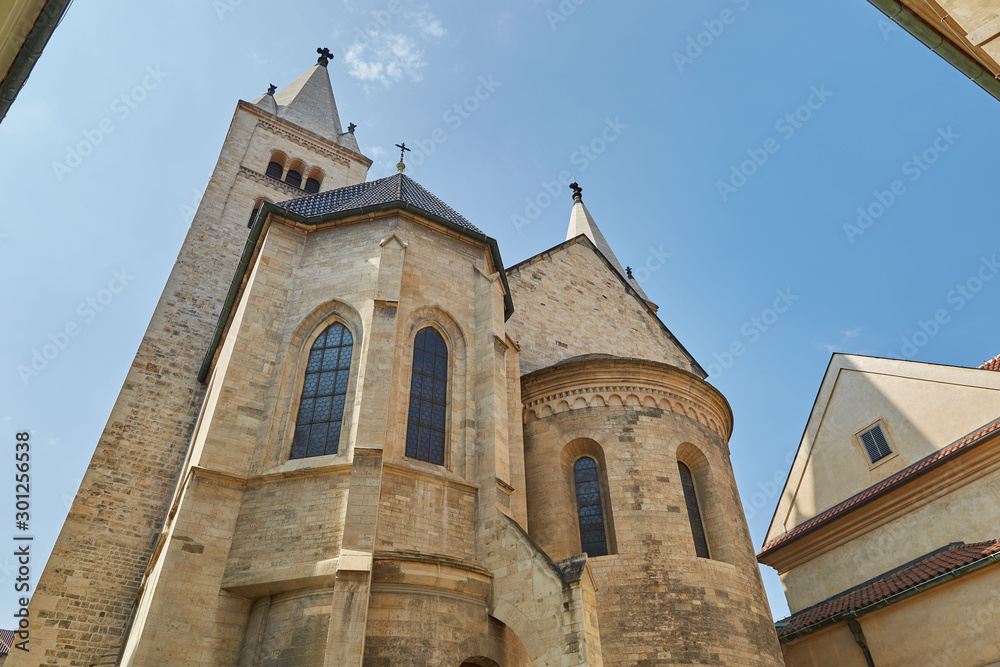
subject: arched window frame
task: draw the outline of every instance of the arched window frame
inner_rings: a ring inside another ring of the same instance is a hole
[[[298,356],[297,363],[299,370],[295,375],[294,395],[290,408],[290,419],[284,459],[291,461],[308,461],[325,457],[345,457],[346,452],[357,380],[360,345],[359,337],[349,322],[342,318],[334,316],[326,318],[316,326],[304,341]],[[299,421],[307,378],[309,374],[309,358],[318,339],[336,325],[342,326],[352,339],[350,359],[347,371],[347,384],[344,395],[344,402],[339,435],[336,442],[336,452],[301,456],[294,456],[296,430],[300,425]]]
[[[726,519],[733,510],[726,507],[724,499],[720,494],[716,482],[716,473],[725,475],[725,468],[720,472],[714,470],[710,460],[701,449],[690,442],[685,441],[677,445],[676,454],[676,462],[687,466],[693,478],[699,513],[708,547],[708,559],[734,564],[732,549]],[[682,507],[687,507],[678,464],[677,470],[676,493]],[[692,551],[696,552],[693,542],[693,535],[688,532],[688,539],[692,540]]]
[[[699,501],[694,474],[688,465],[682,461],[677,461],[678,472],[683,494],[688,521],[696,556],[707,559],[711,559],[711,552],[709,547],[708,536]]]
[[[255,199],[250,216],[248,220],[247,227],[251,228],[263,203],[271,203],[270,200],[264,197],[259,197]]]
[[[280,181],[284,175],[285,166],[287,165],[288,159],[287,155],[283,152],[278,150],[272,151],[272,152],[269,162],[265,169],[265,175]],[[276,164],[280,166],[282,172],[275,175],[272,164]]]
[[[609,518],[609,505],[610,501],[603,461],[588,453],[575,457],[570,468],[572,490],[573,506],[577,532],[580,542],[581,552],[587,552],[589,557],[599,557],[615,553],[613,546],[613,532]],[[584,459],[593,462],[596,479],[594,480],[599,495],[604,546],[603,553],[590,553],[587,549],[588,542],[584,543],[584,533],[580,513],[581,508],[579,502],[581,491],[579,484],[578,467]]]
[[[325,175],[322,169],[318,167],[311,167],[305,175],[303,189],[310,194],[318,193],[322,185]],[[315,182],[314,186],[310,185]]]
[[[448,333],[434,321],[426,321],[416,327],[410,345],[410,381],[407,388],[404,412],[406,423],[403,442],[403,457],[409,460],[450,469],[451,421],[451,410],[454,396],[453,385],[453,377],[454,351]],[[413,456],[410,446],[411,429],[413,425],[410,420],[410,408],[416,371],[415,364],[417,350],[416,346],[418,336],[426,329],[434,331],[444,343],[446,355],[444,386],[445,391],[444,400],[443,440],[441,461],[435,461],[433,456],[429,456],[429,460]]]
[[[306,170],[306,164],[300,159],[293,159],[288,165],[284,178],[284,183],[302,190],[303,179],[303,175]]]

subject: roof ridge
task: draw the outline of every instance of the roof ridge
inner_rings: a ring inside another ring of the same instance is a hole
[[[757,554],[758,560],[768,552],[787,542],[804,534],[848,511],[855,508],[888,491],[902,483],[954,456],[979,442],[986,436],[1000,428],[1000,418],[988,423],[883,480],[859,492],[810,519],[796,526],[782,535],[765,544]]]

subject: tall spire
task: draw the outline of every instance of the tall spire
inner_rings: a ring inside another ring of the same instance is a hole
[[[643,300],[652,305],[637,281],[629,275],[620,263],[586,207],[582,200],[582,188],[575,182],[569,186],[573,191],[573,203],[566,240],[572,239],[580,235],[585,235],[597,248],[601,253],[615,268],[619,273],[636,291]]]
[[[325,48],[316,50],[320,54],[316,64],[292,82],[280,90],[263,95],[253,100],[254,104],[283,119],[356,152],[360,151],[353,133],[343,131],[327,68],[328,63],[334,56]]]

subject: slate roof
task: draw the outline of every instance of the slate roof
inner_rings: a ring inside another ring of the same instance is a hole
[[[333,213],[398,202],[449,221],[464,228],[482,235],[484,233],[464,217],[412,179],[402,174],[397,174],[388,177],[315,194],[303,196],[275,204],[277,206],[304,217],[314,217]]]
[[[1000,371],[1000,355],[997,356],[979,366],[978,369]]]
[[[0,629],[0,656],[5,656],[9,653],[15,638],[15,631],[11,630]]]
[[[890,477],[866,489],[787,532],[764,545],[757,555],[758,560],[774,549],[886,493],[902,484],[955,457],[981,443],[1000,428],[1000,418],[975,431],[902,470]]]
[[[902,567],[886,573],[871,581],[798,612],[776,623],[777,635],[781,638],[844,613],[854,612],[904,592],[944,574],[996,554],[1000,554],[1000,538],[988,541],[971,544],[956,543],[926,555]]]

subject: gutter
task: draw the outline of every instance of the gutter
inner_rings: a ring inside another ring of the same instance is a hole
[[[906,8],[897,0],[869,0],[869,2],[894,22],[912,35],[973,81],[994,98],[1000,101],[1000,82],[993,73],[988,70]]]
[[[481,232],[477,232],[403,201],[390,202],[308,217],[295,213],[270,202],[263,203],[255,219],[232,281],[210,344],[199,371],[198,381],[203,384],[207,381],[215,355],[221,343],[223,334],[232,314],[239,293],[255,253],[269,214],[273,213],[291,221],[314,227],[320,224],[345,218],[391,211],[405,211],[441,225],[464,236],[472,238],[488,246],[493,264],[500,277],[504,294],[504,319],[508,321],[514,310],[511,295],[497,242]]]
[[[899,601],[903,600],[924,591],[980,569],[994,563],[1000,563],[1000,552],[982,558],[959,568],[947,572],[859,609],[851,611],[844,611],[783,636],[779,637],[780,643],[786,643],[825,627],[844,621],[850,621]]]
[[[73,0],[49,0],[44,5],[27,35],[9,69],[0,83],[0,121],[2,121],[24,84],[52,34],[63,18]]]

